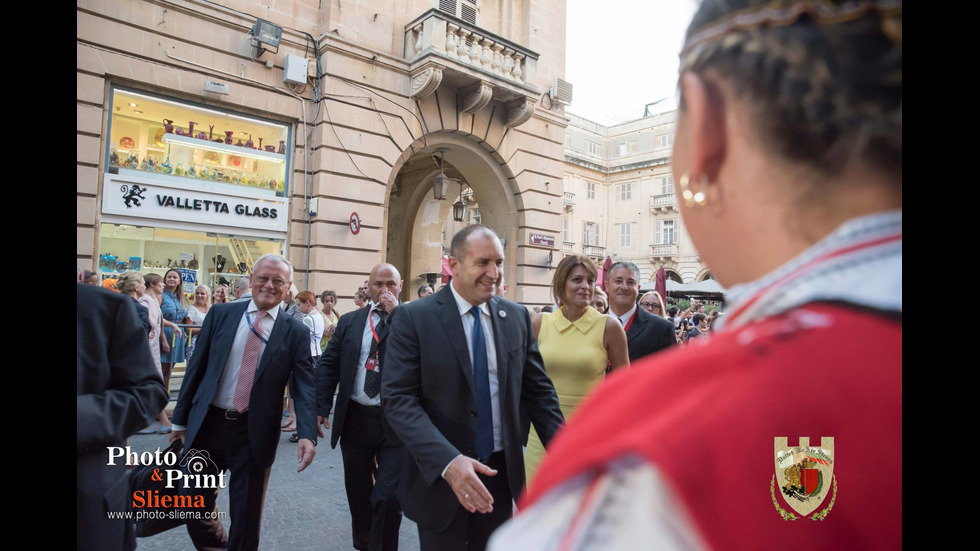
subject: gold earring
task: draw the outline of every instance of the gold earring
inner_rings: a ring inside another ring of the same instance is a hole
[[[692,208],[696,205],[701,206],[705,206],[707,203],[706,196],[703,191],[693,192],[689,189],[689,176],[686,172],[681,178],[679,184],[682,191],[682,196],[688,208]],[[705,175],[702,174],[699,180],[702,187],[706,187],[710,183],[707,179]]]

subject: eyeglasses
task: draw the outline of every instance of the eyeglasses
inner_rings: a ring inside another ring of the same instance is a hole
[[[277,278],[273,278],[271,281],[275,288],[281,288],[286,285],[287,281]],[[264,285],[270,281],[270,277],[259,276],[254,279],[260,286]]]
[[[645,303],[641,302],[639,305],[646,310],[653,310],[655,309],[659,311],[661,308],[659,304],[657,303]]]

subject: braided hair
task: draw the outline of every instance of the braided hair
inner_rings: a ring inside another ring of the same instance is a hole
[[[902,166],[902,76],[901,1],[779,0],[704,0],[688,29],[679,72],[691,72],[723,78],[737,97],[747,101],[759,139],[771,151],[830,176],[840,173],[852,159],[860,159],[895,176],[900,187]]]

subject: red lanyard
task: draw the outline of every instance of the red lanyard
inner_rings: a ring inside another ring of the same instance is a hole
[[[633,314],[625,324],[624,327],[624,332],[628,331],[633,321],[636,317],[639,307],[640,306],[636,306],[634,310]]]
[[[373,334],[373,337],[376,343],[380,344],[379,336],[375,330],[373,323],[373,315],[374,311],[372,310],[369,314],[369,326]],[[376,348],[376,358],[379,353]],[[380,314],[379,317],[380,319]]]

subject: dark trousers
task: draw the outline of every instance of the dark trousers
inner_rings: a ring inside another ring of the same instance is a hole
[[[214,518],[187,522],[187,530],[197,549],[223,548],[225,542],[229,550],[253,551],[258,549],[262,514],[268,480],[271,468],[254,466],[249,451],[247,412],[236,420],[227,420],[223,410],[211,406],[194,443],[194,449],[206,453],[209,463],[207,473],[230,471],[230,477],[226,477],[228,484],[231,525],[230,534],[226,536],[220,519]],[[181,491],[191,495],[201,494],[206,504],[204,509],[216,517],[217,510],[217,490],[189,488]],[[182,468],[189,473],[194,460],[188,460]]]
[[[491,477],[480,474],[478,476],[493,498],[493,510],[490,514],[470,513],[460,506],[448,528],[440,532],[436,532],[419,527],[420,550],[425,551],[458,550],[473,551],[482,551],[486,548],[489,537],[494,531],[511,517],[513,510],[513,498],[508,481],[505,456],[503,452],[494,452],[487,462],[488,466],[498,471],[496,475]]]
[[[404,452],[404,446],[392,446],[386,441],[383,430],[381,408],[377,406],[367,406],[351,401],[348,406],[340,441],[344,467],[346,492],[352,519],[353,545],[355,549],[375,551],[396,551],[398,546],[398,536],[402,515],[396,496],[397,478]]]

